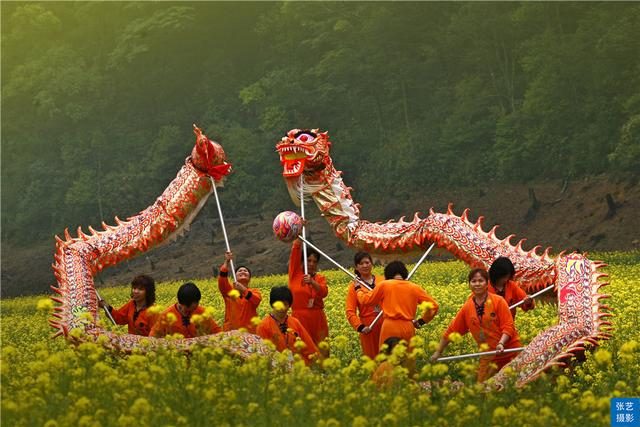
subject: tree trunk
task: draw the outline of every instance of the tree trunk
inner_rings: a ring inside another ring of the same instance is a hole
[[[540,203],[536,197],[535,193],[533,188],[529,188],[528,191],[529,195],[530,207],[525,215],[524,222],[527,223],[531,222],[535,217],[540,206]]]
[[[408,136],[410,133],[410,125],[408,113],[408,102],[406,88],[406,83],[403,79],[401,82],[401,86],[403,99],[403,106],[405,123],[407,134]]]
[[[607,192],[606,196],[606,200],[608,208],[608,211],[605,217],[605,219],[610,219],[614,217],[616,213],[618,207],[611,194]]]
[[[100,221],[104,223],[103,206],[102,202],[101,181],[101,159],[99,155],[98,154],[97,165],[97,177],[96,181],[97,185],[97,199],[99,211]]]

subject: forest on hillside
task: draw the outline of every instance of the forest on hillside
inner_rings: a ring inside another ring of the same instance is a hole
[[[640,4],[605,2],[450,2],[353,2],[2,2],[2,241],[22,244],[49,238],[69,226],[94,224],[134,214],[153,202],[174,176],[193,145],[192,123],[197,123],[211,138],[221,142],[236,170],[226,189],[235,195],[225,200],[225,213],[230,216],[254,213],[290,202],[281,182],[275,143],[291,128],[319,127],[330,132],[334,156],[364,203],[392,191],[396,199],[406,196],[396,182],[411,182],[415,186],[466,186],[478,181],[521,182],[544,178],[569,179],[603,173],[620,176],[637,176],[640,167]],[[383,180],[380,171],[393,172]]]

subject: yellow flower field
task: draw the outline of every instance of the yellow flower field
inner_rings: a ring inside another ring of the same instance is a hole
[[[422,265],[413,280],[423,285],[438,302],[442,310],[432,322],[418,331],[421,345],[417,362],[418,380],[436,383],[430,393],[400,373],[391,389],[380,390],[369,380],[377,362],[362,358],[357,334],[347,323],[343,307],[349,279],[340,271],[326,271],[330,290],[325,307],[329,320],[331,357],[312,369],[297,361],[292,371],[275,368],[269,360],[259,359],[241,362],[214,348],[196,349],[189,358],[172,350],[120,358],[91,343],[72,348],[63,338],[50,339],[52,331],[47,322],[52,305],[42,296],[1,300],[2,347],[1,352],[1,424],[5,426],[212,426],[236,425],[255,426],[396,426],[414,425],[437,426],[501,425],[530,426],[608,426],[610,398],[640,396],[640,304],[640,252],[628,253],[603,253],[590,256],[610,263],[606,269],[611,285],[602,290],[613,297],[608,302],[613,312],[614,337],[586,355],[586,362],[552,372],[523,388],[487,393],[475,383],[476,360],[434,365],[427,361],[443,331],[469,293],[465,280],[468,269],[462,262],[435,262]],[[516,324],[523,343],[528,343],[540,330],[556,322],[557,307],[539,304],[534,311],[517,313]],[[214,280],[195,280],[203,292],[203,305],[212,308],[215,319],[222,325],[224,305]],[[254,278],[251,285],[264,291],[259,315],[268,312],[268,289],[275,285],[286,285],[285,275]],[[115,306],[128,301],[129,285],[101,289],[101,295]],[[157,301],[164,306],[173,303],[179,282],[159,284]],[[445,356],[476,351],[476,345],[468,335],[450,345]],[[450,385],[453,380],[462,380],[466,385],[459,390]]]

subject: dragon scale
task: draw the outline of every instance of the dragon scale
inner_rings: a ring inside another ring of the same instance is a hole
[[[475,223],[468,221],[468,209],[459,216],[454,214],[450,204],[447,213],[437,213],[432,210],[424,219],[416,213],[411,222],[406,222],[403,217],[396,221],[376,223],[361,219],[359,207],[353,200],[350,188],[345,185],[330,156],[330,143],[327,131],[293,129],[276,144],[288,190],[294,203],[300,204],[300,181],[303,180],[304,197],[313,200],[338,237],[351,247],[379,254],[403,253],[425,249],[432,241],[472,267],[488,268],[495,259],[501,256],[510,258],[516,269],[516,281],[530,294],[551,284],[555,285],[558,303],[559,323],[540,333],[509,365],[517,375],[516,384],[520,386],[534,379],[551,366],[558,365],[588,344],[597,345],[598,340],[608,338],[611,327],[605,318],[611,315],[600,300],[609,296],[599,293],[599,287],[607,285],[597,280],[607,274],[597,271],[604,263],[589,260],[585,255],[574,253],[567,255],[561,253],[555,259],[550,256],[548,248],[538,255],[539,245],[526,252],[522,247],[525,238],[512,245],[513,234],[501,240],[495,234],[497,225],[487,232],[483,230],[483,216]],[[506,384],[509,379],[504,368],[492,379],[497,384]]]
[[[60,296],[51,298],[60,305],[54,307],[50,325],[57,330],[56,336],[62,335],[74,343],[89,340],[96,341],[108,348],[128,354],[135,349],[142,351],[164,347],[188,349],[195,345],[203,345],[220,347],[231,353],[244,357],[257,353],[272,354],[257,336],[235,331],[200,337],[172,340],[111,332],[104,329],[95,322],[98,305],[93,276],[103,269],[145,252],[175,238],[186,231],[213,191],[213,185],[222,185],[223,178],[229,173],[231,165],[226,162],[224,151],[220,145],[208,139],[195,125],[196,143],[191,154],[175,178],[153,204],[138,214],[123,221],[116,217],[116,226],[102,224],[104,231],[97,231],[90,227],[87,235],[78,227],[78,237],[73,237],[65,229],[65,240],[56,237],[56,250],[52,267],[58,284],[51,288]]]

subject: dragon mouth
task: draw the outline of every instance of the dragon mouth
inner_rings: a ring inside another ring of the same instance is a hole
[[[283,162],[283,177],[296,177],[300,176],[303,170],[304,166],[304,159],[300,160],[296,160],[288,161]]]
[[[281,158],[281,162],[283,166],[283,177],[298,177],[303,172],[307,157],[307,151],[304,146],[289,144],[286,145],[282,144],[278,148]]]

